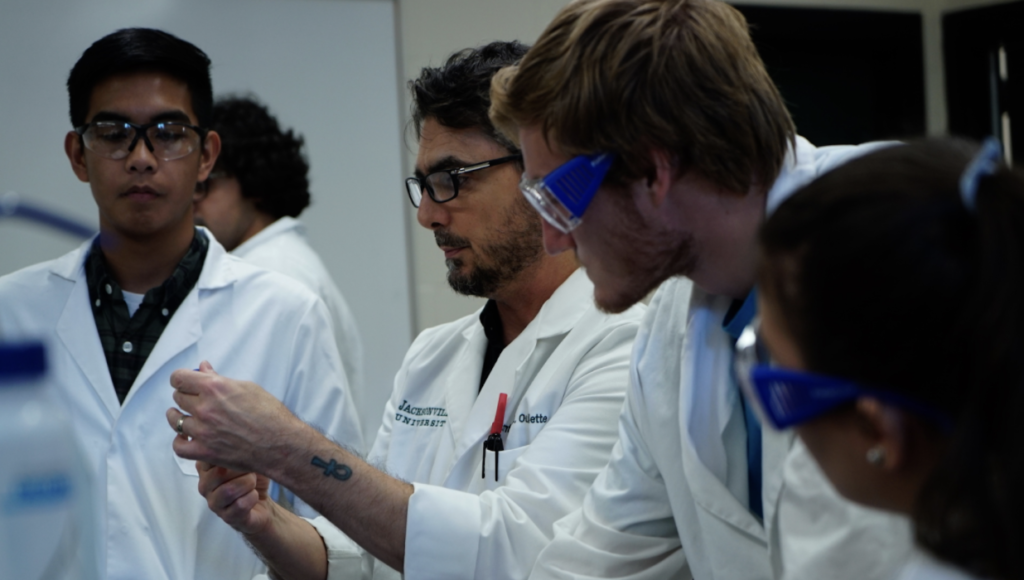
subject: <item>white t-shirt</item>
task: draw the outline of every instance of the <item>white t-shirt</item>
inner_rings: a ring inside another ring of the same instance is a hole
[[[132,293],[122,290],[123,297],[126,303],[130,317],[133,317],[139,308],[144,298],[144,294]]]

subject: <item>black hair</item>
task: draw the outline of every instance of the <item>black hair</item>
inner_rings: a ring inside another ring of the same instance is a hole
[[[1024,578],[1024,530],[1024,430],[1019,426],[1024,400],[1024,174],[1001,165],[995,174],[981,178],[974,211],[963,203],[958,182],[975,149],[963,141],[930,140],[883,149],[854,160],[811,183],[781,205],[762,228],[759,290],[778,310],[808,369],[905,394],[951,416],[955,427],[948,435],[921,422],[929,437],[940,443],[941,457],[916,499],[913,516],[917,542],[939,557],[983,577],[997,579]]]
[[[270,114],[267,108],[252,97],[233,96],[218,99],[213,108],[213,129],[221,136],[222,148],[215,167],[238,180],[243,197],[255,200],[256,208],[277,218],[285,216],[298,217],[310,203],[308,175],[309,165],[302,151],[304,139],[290,130],[282,131],[276,118]]]
[[[210,75],[210,60],[202,50],[190,43],[163,31],[144,28],[125,28],[110,34],[93,43],[82,55],[71,70],[67,82],[69,98],[69,110],[72,126],[77,127],[85,124],[92,94],[96,85],[113,76],[148,71],[162,72],[180,80],[188,86],[193,111],[200,126],[206,128],[210,125],[213,99]]]
[[[461,50],[451,55],[442,67],[425,67],[417,79],[409,81],[408,85],[413,95],[412,116],[418,139],[421,135],[422,125],[427,118],[433,118],[443,126],[455,129],[478,128],[512,153],[518,153],[519,149],[507,138],[496,130],[489,117],[491,79],[498,70],[517,63],[530,47],[517,41],[506,42],[496,41],[480,47]]]

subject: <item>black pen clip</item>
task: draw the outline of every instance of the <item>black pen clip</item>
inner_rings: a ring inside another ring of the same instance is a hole
[[[482,478],[486,478],[486,450],[490,450],[494,452],[495,458],[495,467],[494,471],[495,475],[495,481],[499,480],[498,470],[499,464],[499,452],[503,450],[503,443],[500,432],[490,434],[484,442],[483,444],[484,450],[482,461]]]

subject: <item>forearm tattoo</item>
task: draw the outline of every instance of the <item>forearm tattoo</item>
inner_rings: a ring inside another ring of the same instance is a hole
[[[333,459],[326,461],[316,456],[315,455],[311,462],[312,465],[323,469],[323,475],[326,477],[332,477],[340,481],[348,480],[352,475],[352,469],[346,465],[338,463]]]

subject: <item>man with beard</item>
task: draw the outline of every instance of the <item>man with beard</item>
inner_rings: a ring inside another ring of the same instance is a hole
[[[620,421],[621,441],[577,512],[556,523],[555,539],[538,558],[532,579],[597,578],[735,580],[802,579],[857,580],[894,578],[910,546],[909,529],[904,519],[861,508],[839,497],[792,434],[764,429],[739,391],[736,341],[756,312],[757,231],[765,216],[797,189],[830,169],[877,146],[816,147],[796,135],[793,123],[753,44],[743,15],[718,0],[580,0],[564,7],[519,65],[496,73],[492,87],[492,119],[521,145],[524,161],[523,192],[546,218],[544,241],[548,252],[576,254],[595,285],[595,299],[610,311],[622,310],[658,286],[634,348],[630,388]],[[594,170],[611,159],[607,175]]]
[[[518,150],[496,132],[488,118],[490,80],[495,71],[518,60],[528,48],[518,43],[494,43],[453,55],[442,68],[428,68],[411,84],[419,146],[415,177],[407,179],[407,190],[421,225],[432,230],[447,262],[449,283],[456,291],[489,298],[479,313],[424,331],[410,347],[396,380],[377,439],[366,462],[301,422],[254,384],[222,378],[208,372],[178,371],[172,379],[176,401],[189,416],[173,447],[179,455],[230,468],[204,469],[199,488],[216,514],[240,531],[281,578],[434,578],[526,578],[539,551],[551,540],[553,521],[575,509],[611,453],[627,378],[629,354],[642,311],[636,307],[617,315],[602,314],[592,303],[593,287],[570,253],[551,257],[542,250],[541,221],[517,190],[522,171]],[[308,523],[266,499],[267,476],[281,483],[326,516]],[[167,421],[176,426],[183,413],[171,408]]]

